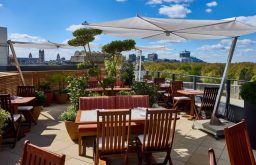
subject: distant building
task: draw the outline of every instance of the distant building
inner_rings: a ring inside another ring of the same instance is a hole
[[[29,57],[27,58],[22,57],[18,57],[17,59],[20,65],[28,65],[39,64],[39,58],[34,58],[32,57],[32,53],[29,53]]]
[[[7,41],[7,28],[5,27],[0,27],[0,66],[7,66],[8,64],[8,63],[9,57],[8,59],[9,51]]]
[[[157,61],[158,59],[158,54],[154,53],[150,54],[148,54],[148,61]]]
[[[141,57],[141,61],[145,61],[145,56],[142,55]],[[139,55],[136,59],[139,61],[140,60],[140,56]]]
[[[41,63],[41,64],[45,62],[45,55],[44,50],[41,50],[40,48],[39,53],[39,63]]]
[[[185,51],[187,50],[183,51],[180,53],[181,62],[204,62],[204,61],[195,57],[191,56],[190,55],[190,51]]]
[[[79,52],[81,51],[76,51],[74,54],[74,56],[71,56],[70,61],[70,63],[78,63],[82,62],[86,60],[92,61],[96,63],[103,63],[105,59],[111,58],[110,57],[110,55],[104,53],[98,52],[92,52],[92,54],[87,54],[83,51]]]
[[[57,62],[61,62],[60,54],[58,52],[56,60]]]
[[[131,62],[135,62],[136,60],[136,54],[129,54],[129,58],[128,61]]]

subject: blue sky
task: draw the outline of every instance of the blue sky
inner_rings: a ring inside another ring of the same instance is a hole
[[[55,42],[65,42],[72,37],[72,32],[81,23],[85,21],[90,22],[95,22],[108,21],[135,16],[137,13],[143,16],[152,17],[188,19],[222,19],[235,17],[244,22],[256,26],[256,0],[248,0],[244,1],[236,0],[175,0],[46,0],[42,1],[36,0],[0,0],[0,26],[8,27],[8,38],[14,40],[40,42],[47,40]],[[223,40],[213,40],[191,41],[172,43],[167,43],[162,41],[142,40],[136,40],[137,45],[153,46],[156,45],[164,45],[172,50],[166,51],[161,51],[157,52],[160,58],[178,59],[178,52],[185,50],[190,50],[192,55],[202,59],[208,62],[225,62],[227,54],[227,49],[230,43],[229,39]],[[234,57],[233,62],[250,61],[256,62],[256,33],[240,37]],[[46,50],[47,59],[55,59],[58,52],[68,60],[75,50]],[[105,44],[113,40],[120,39],[124,39],[101,34],[94,42],[96,44]],[[18,56],[27,56],[30,51],[36,57],[38,54],[38,50],[30,49],[29,50],[17,49]],[[149,53],[144,51],[144,54]]]

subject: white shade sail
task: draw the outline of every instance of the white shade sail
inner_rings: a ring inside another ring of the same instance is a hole
[[[157,40],[184,40],[207,39],[219,39],[229,37],[235,37],[251,33],[256,32],[256,27],[250,26],[240,22],[235,19],[219,20],[195,20],[175,19],[153,18],[144,17],[139,16],[114,21],[99,23],[89,23],[83,24],[91,28],[101,29],[104,33],[116,36],[120,36],[124,37],[133,38],[152,39]]]
[[[11,41],[12,43],[15,47],[24,48],[30,48],[45,49],[54,49],[58,48],[69,49],[75,48],[74,47],[67,45],[69,44],[54,43],[49,41],[47,42],[38,43],[32,42],[25,42],[15,41]]]

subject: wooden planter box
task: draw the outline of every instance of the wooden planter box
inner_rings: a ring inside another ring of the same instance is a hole
[[[77,124],[73,121],[65,121],[65,126],[68,133],[70,137],[73,141],[78,139],[78,133],[77,128],[78,130],[78,124]]]

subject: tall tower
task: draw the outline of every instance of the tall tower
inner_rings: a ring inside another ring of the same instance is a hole
[[[44,63],[45,61],[45,56],[43,48],[42,51],[40,48],[39,53],[39,63]]]
[[[29,58],[32,58],[32,53],[30,51],[29,56]]]
[[[0,66],[7,66],[8,64],[8,57],[9,51],[7,43],[7,28],[5,27],[0,27]]]
[[[61,61],[59,52],[57,55],[56,61],[60,62]]]

